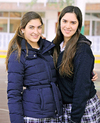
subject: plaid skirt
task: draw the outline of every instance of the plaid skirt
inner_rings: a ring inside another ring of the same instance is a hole
[[[58,118],[53,119],[55,118],[44,118],[40,119],[38,118],[24,117],[24,123],[62,123],[62,116],[61,116]]]
[[[88,100],[86,106],[84,114],[81,119],[81,122],[79,123],[100,123],[100,101],[97,95],[94,96],[94,97]],[[70,117],[71,112],[72,104],[65,104],[63,107],[63,113],[64,113],[63,117],[64,123],[69,123],[71,119],[71,115]]]

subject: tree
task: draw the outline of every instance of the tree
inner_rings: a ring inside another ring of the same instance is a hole
[[[60,9],[64,8],[66,5],[73,5],[74,4],[74,0],[48,0],[48,3],[51,5],[55,5],[53,4],[58,5],[60,6]],[[58,1],[58,2],[57,3],[57,1]]]
[[[51,7],[53,5],[61,7],[59,8],[61,9],[63,8],[67,5],[73,5],[74,4],[74,0],[47,0],[47,2]],[[34,5],[32,4],[36,4],[38,0],[30,0],[32,1],[28,4],[30,7]]]
[[[32,6],[37,3],[37,0],[30,0],[32,1],[28,3],[27,6],[33,7]]]

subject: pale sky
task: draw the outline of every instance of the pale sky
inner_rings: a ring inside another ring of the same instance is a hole
[[[31,0],[0,0],[0,2],[31,2]],[[89,3],[100,3],[100,0],[83,0]],[[46,3],[48,0],[38,0],[38,2],[42,2]],[[81,1],[79,0],[74,0],[77,1]]]
[[[31,2],[31,0],[0,0],[0,2]],[[46,2],[48,0],[36,0],[39,2]]]

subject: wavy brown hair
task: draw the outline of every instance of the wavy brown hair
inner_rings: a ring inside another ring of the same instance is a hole
[[[82,25],[82,14],[79,8],[75,6],[68,6],[66,7],[61,11],[58,21],[57,30],[56,35],[53,42],[55,45],[53,56],[55,66],[57,69],[57,61],[60,51],[60,44],[64,39],[64,37],[61,31],[61,30],[60,26],[62,17],[67,13],[75,13],[76,16],[79,23],[76,33],[72,36],[66,44],[62,59],[61,65],[59,67],[59,72],[61,76],[72,76],[73,74],[74,65],[73,67],[73,61],[76,51],[77,46],[77,42],[79,38],[80,33]]]
[[[8,70],[8,61],[10,56],[12,52],[16,50],[18,54],[17,58],[19,59],[17,60],[20,60],[21,52],[21,42],[24,37],[24,35],[21,30],[21,29],[25,29],[26,26],[29,21],[33,19],[39,19],[42,25],[43,25],[43,22],[41,16],[37,13],[33,11],[31,11],[26,13],[25,13],[22,18],[21,21],[20,26],[17,28],[14,36],[11,40],[8,46],[7,56],[6,59],[5,64],[6,62],[6,70]],[[26,48],[28,52],[27,45],[26,47]]]

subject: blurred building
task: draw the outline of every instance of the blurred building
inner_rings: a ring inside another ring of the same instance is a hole
[[[32,1],[30,0],[0,0],[0,50],[7,50],[8,44],[20,22],[21,18],[25,12],[30,11],[35,11],[39,13],[42,17],[44,23],[43,30],[43,34],[48,40],[52,41],[55,36],[56,30],[56,28],[58,16],[60,12],[60,7],[56,4],[57,5],[52,5],[48,4],[47,0],[38,0],[38,3],[36,3],[31,6],[30,2]],[[93,49],[94,54],[100,54],[100,1],[98,0],[87,0],[86,5],[85,12],[84,29],[84,33],[93,43],[92,47]],[[54,1],[55,0],[51,0],[52,4]],[[56,0],[58,1],[60,0]]]

